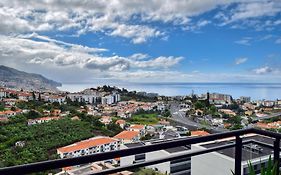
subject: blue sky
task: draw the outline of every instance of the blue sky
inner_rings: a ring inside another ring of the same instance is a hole
[[[0,64],[9,66],[29,72],[39,73],[49,78],[65,83],[126,82],[276,82],[281,82],[281,1],[271,0],[155,0],[142,1],[132,0],[69,1],[65,0],[57,1],[10,1],[2,0],[0,4]]]

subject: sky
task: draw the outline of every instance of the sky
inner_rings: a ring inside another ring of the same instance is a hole
[[[281,0],[275,0],[139,0],[42,0],[38,1],[26,0],[0,0],[0,64],[12,67],[23,71],[41,74],[48,78],[64,83],[127,82],[210,82],[281,83]]]

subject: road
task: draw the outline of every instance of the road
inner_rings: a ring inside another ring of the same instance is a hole
[[[187,117],[186,116],[185,112],[180,111],[180,107],[179,103],[175,102],[172,102],[170,105],[170,111],[172,115],[171,120],[177,123],[182,126],[186,127],[190,130],[195,130],[199,128],[206,128],[208,130],[213,133],[223,132],[227,131],[226,129],[209,126],[202,125],[199,123],[195,122]]]
[[[252,120],[255,120],[253,121],[262,120],[274,118],[280,116],[281,116],[281,113],[272,113],[272,114],[262,117],[258,117]]]

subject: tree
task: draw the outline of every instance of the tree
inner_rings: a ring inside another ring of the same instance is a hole
[[[196,110],[197,109],[201,109],[205,108],[205,104],[199,101],[198,101],[194,104]]]
[[[34,110],[30,110],[27,114],[24,115],[29,119],[33,119],[38,118],[42,116],[39,112]]]
[[[166,109],[165,110],[163,113],[163,116],[166,117],[170,117],[171,115],[171,114],[170,110]]]
[[[32,93],[32,99],[35,100],[36,100],[36,96],[34,90]]]

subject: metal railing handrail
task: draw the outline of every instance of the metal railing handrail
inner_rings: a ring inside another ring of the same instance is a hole
[[[132,148],[107,152],[93,154],[79,157],[51,160],[22,165],[14,166],[10,167],[0,168],[0,175],[23,174],[38,172],[53,169],[83,164],[90,163],[98,161],[107,160],[127,156],[149,152],[161,150],[176,147],[183,146],[217,140],[225,138],[234,137],[236,138],[236,142],[230,146],[235,147],[236,154],[235,155],[235,175],[241,175],[241,170],[242,144],[242,139],[240,136],[247,134],[254,133],[270,137],[275,138],[274,145],[274,160],[279,162],[280,142],[281,134],[268,131],[260,130],[251,128],[249,129],[245,129],[213,134],[205,136],[197,137],[191,137],[180,139],[164,142],[155,143],[150,145],[146,145]],[[146,162],[136,164],[124,167],[119,167],[112,170],[108,170],[96,173],[97,174],[105,174],[117,172],[121,170],[130,169],[137,167],[143,166],[147,166],[148,162]],[[182,156],[191,156],[203,154],[208,150],[203,150],[197,151],[195,153],[190,152]],[[150,163],[154,163],[161,162],[161,160],[153,160],[154,162],[150,161]],[[177,157],[172,157],[166,159],[173,159],[177,159]],[[209,148],[209,152],[212,152],[213,149]],[[219,147],[221,149],[225,149],[227,148]],[[163,160],[166,161],[165,157]]]

